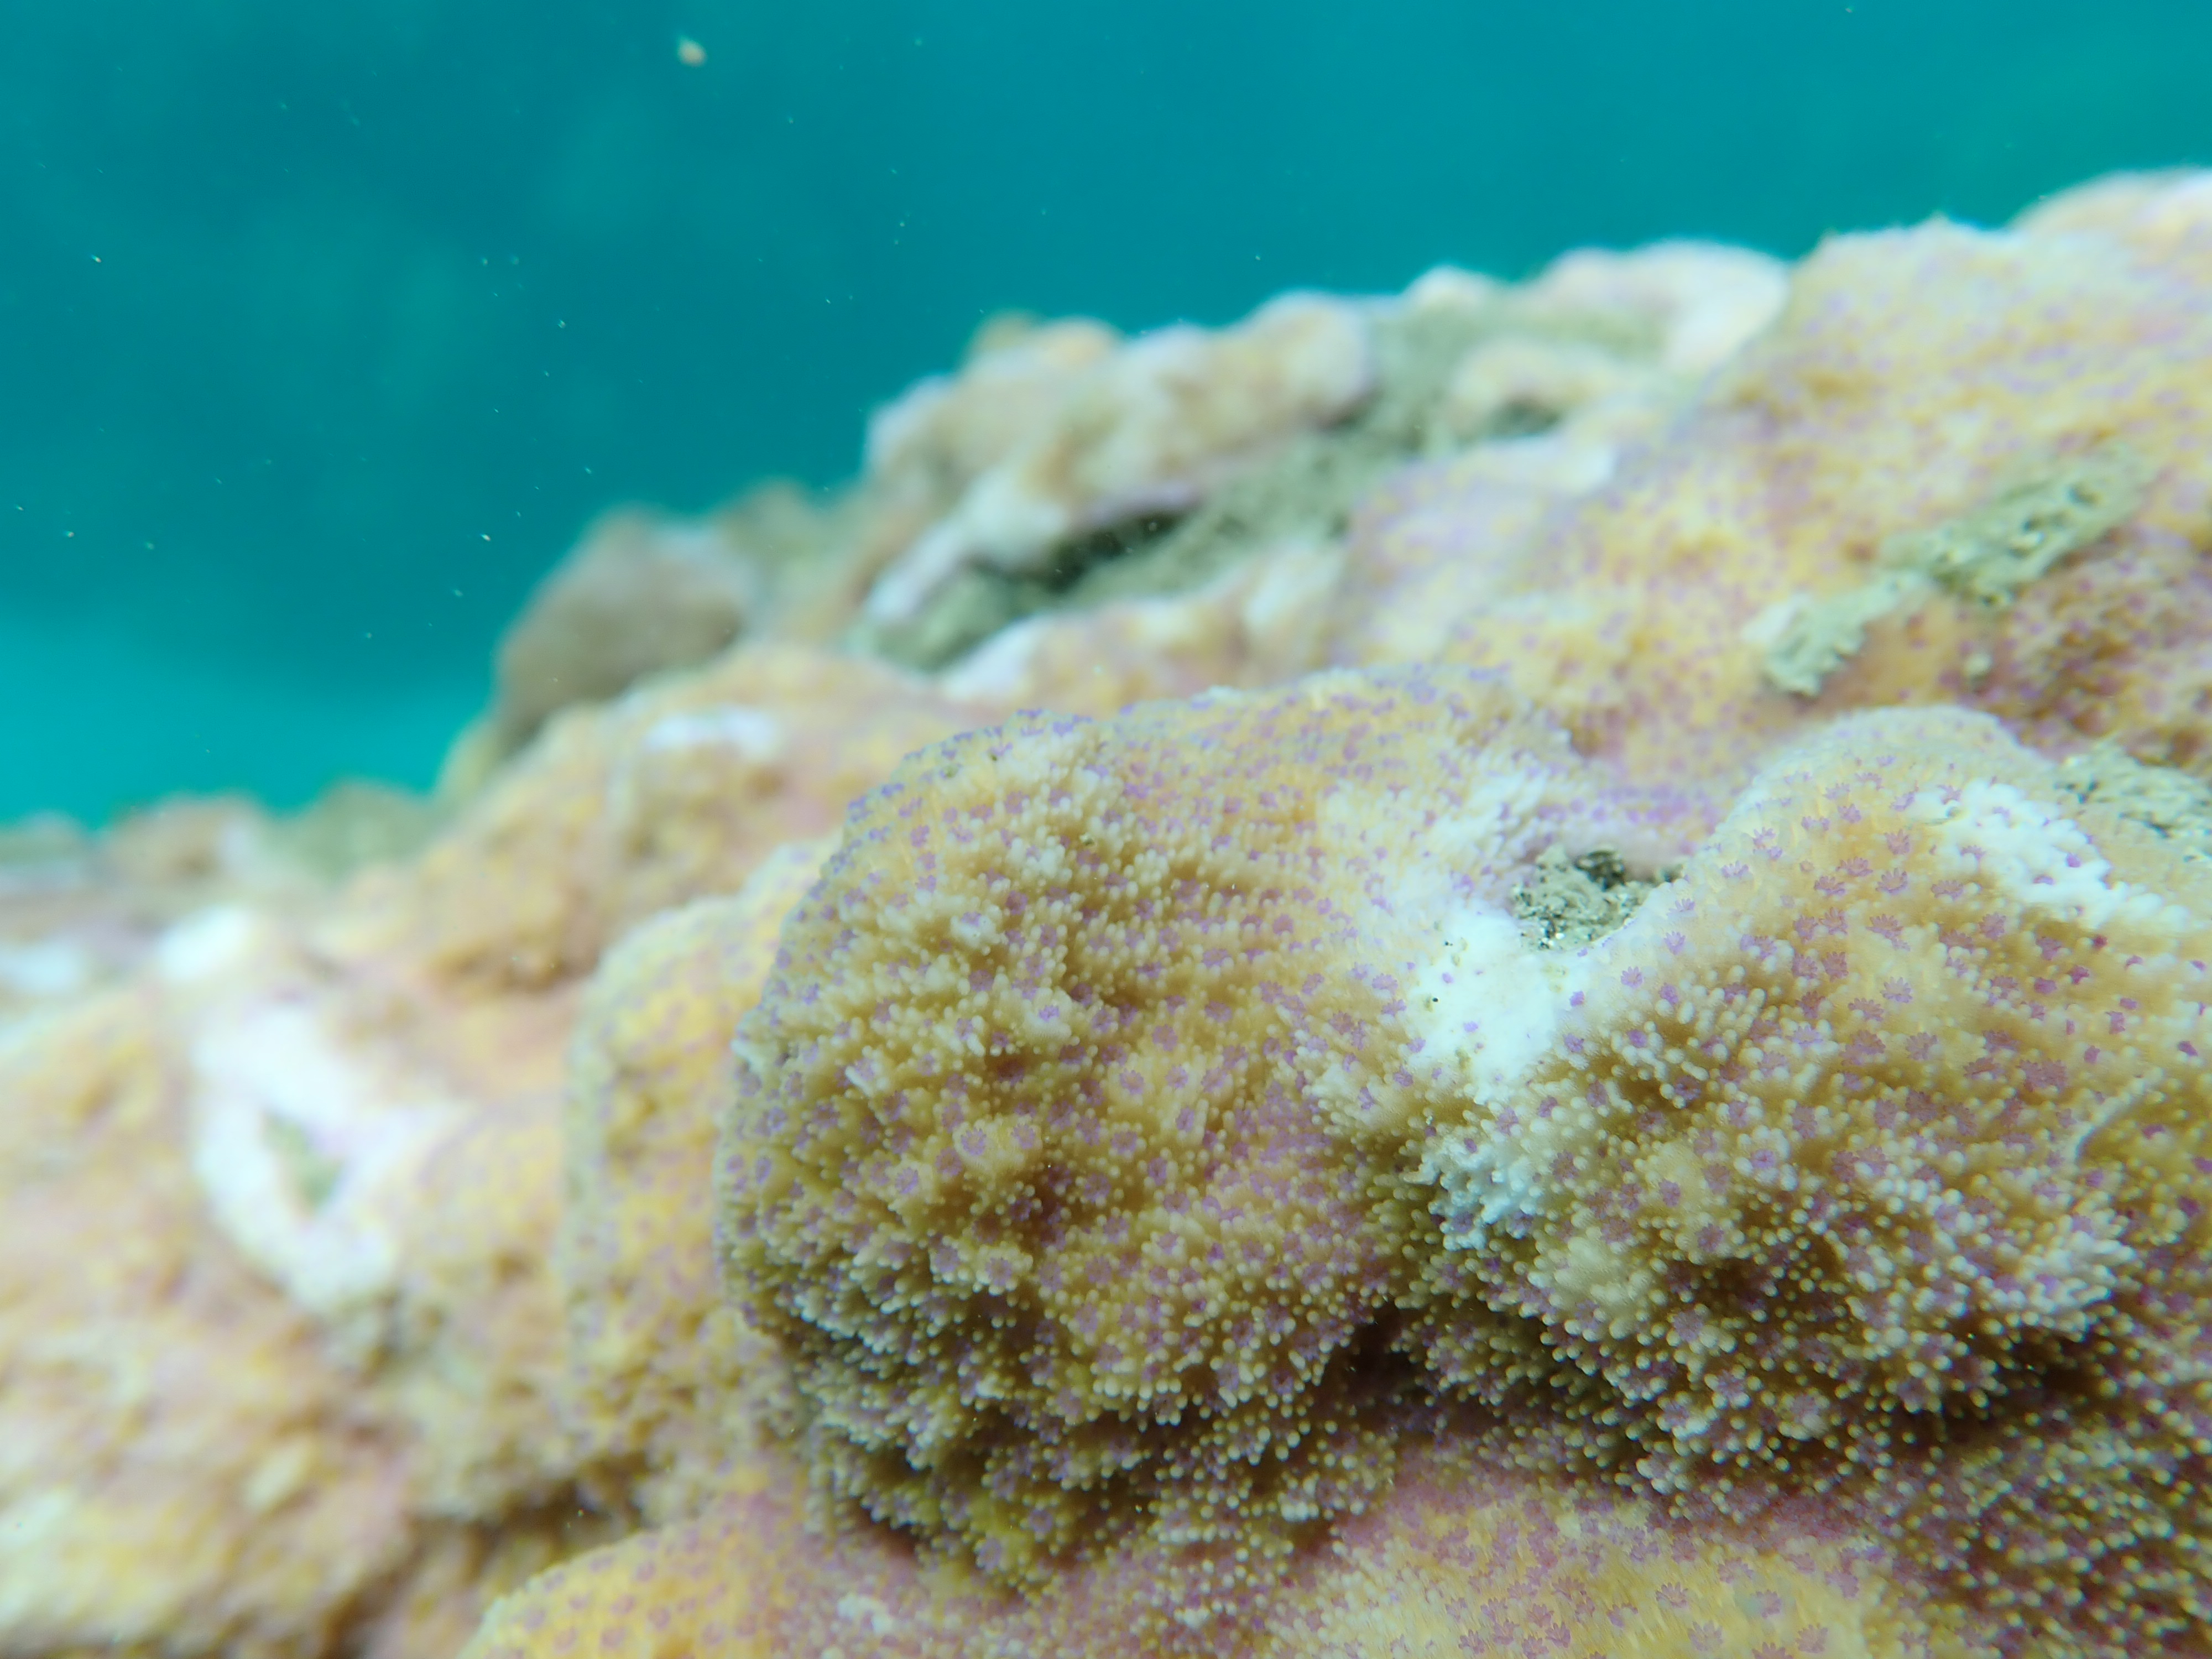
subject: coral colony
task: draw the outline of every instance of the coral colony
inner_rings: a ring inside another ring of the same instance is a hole
[[[1382,301],[1294,295],[1219,332],[997,319],[963,365],[875,417],[863,477],[830,499],[771,485],[700,521],[616,514],[547,580],[502,644],[496,702],[457,743],[434,804],[356,790],[285,821],[239,802],[177,803],[94,836],[34,823],[0,848],[0,1649],[26,1656],[956,1659],[1080,1655],[2061,1659],[2212,1651],[2212,177],[2108,179],[1992,234],[1948,225],[1832,240],[1797,267],[1696,244],[1570,256],[1522,286],[1442,270]]]

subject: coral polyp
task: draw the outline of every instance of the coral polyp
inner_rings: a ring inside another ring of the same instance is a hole
[[[1288,692],[1145,708],[1106,723],[1042,720],[964,738],[918,756],[854,811],[826,878],[787,921],[775,981],[738,1034],[742,1079],[726,1146],[734,1276],[772,1310],[811,1408],[807,1443],[835,1486],[883,1520],[964,1540],[989,1573],[1020,1583],[1133,1529],[1237,1556],[1280,1554],[1316,1522],[1361,1509],[1389,1482],[1391,1447],[1372,1422],[1391,1389],[1374,1352],[1426,1201],[1401,1180],[1407,1124],[1363,1115],[1340,1085],[1359,1046],[1401,995],[1387,972],[1394,890],[1422,873],[1421,838],[1449,845],[1456,879],[1492,889],[1589,787],[1560,739],[1499,686],[1453,675],[1320,678]]]

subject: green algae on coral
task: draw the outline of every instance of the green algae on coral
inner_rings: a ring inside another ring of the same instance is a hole
[[[1947,591],[1988,606],[2006,604],[2062,559],[2091,544],[2127,521],[2139,509],[2154,471],[2146,459],[2125,444],[2113,441],[2066,458],[2003,488],[1988,503],[1928,530],[1905,532],[1883,544],[1881,562],[1897,571],[1921,574]]]
[[[1821,600],[1798,594],[1770,608],[1745,629],[1746,641],[1761,652],[1765,678],[1778,689],[1807,698],[1818,696],[1826,679],[1863,648],[1869,625],[1894,614],[1909,614],[1942,591],[1985,607],[2004,606],[2066,556],[2095,543],[2127,521],[2140,507],[2153,471],[2147,461],[2124,443],[2108,443],[2050,465],[2000,489],[1984,504],[1935,526],[1892,536],[1880,548],[1881,571],[1857,586]]]

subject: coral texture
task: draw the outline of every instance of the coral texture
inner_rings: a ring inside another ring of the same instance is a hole
[[[567,1125],[567,1195],[558,1270],[567,1304],[571,1377],[563,1402],[588,1463],[614,1474],[648,1516],[688,1513],[751,1452],[781,1377],[780,1360],[739,1309],[713,1283],[711,1165],[722,1107],[735,1082],[729,1035],[768,979],[781,920],[817,875],[829,843],[800,842],[773,851],[736,896],[699,900],[643,924],[611,955],[592,985],[571,1045]]]
[[[963,366],[877,417],[862,477],[824,498],[769,486],[703,520],[608,519],[512,635],[499,703],[458,743],[438,801],[352,788],[289,820],[240,801],[174,802],[95,834],[41,819],[0,839],[0,1648],[22,1656],[967,1659],[1035,1655],[2184,1659],[2212,1632],[2212,183],[2180,174],[2102,180],[1992,233],[1948,224],[1832,240],[1797,266],[1695,244],[1569,255],[1520,285],[1444,269],[1371,301],[1292,296],[1218,332],[994,319]]]
[[[153,994],[106,993],[9,1048],[4,1058],[6,1203],[0,1206],[0,1341],[7,1355],[7,1433],[0,1487],[9,1547],[0,1553],[0,1618],[17,1650],[283,1650],[286,1641],[314,1651],[330,1642],[361,1589],[391,1571],[404,1547],[403,1484],[386,1437],[350,1410],[349,1378],[317,1349],[305,1320],[258,1281],[249,1264],[223,1248],[175,1133],[176,1103],[161,1063]]]
[[[1187,330],[1146,338],[1110,356],[1111,338],[1088,324],[1058,325],[993,340],[955,384],[927,383],[878,418],[848,568],[871,586],[858,641],[904,660],[934,667],[975,652],[979,672],[1002,675],[1015,648],[1008,625],[1042,611],[1050,618],[1029,643],[1104,659],[1108,686],[1131,682],[1129,632],[1141,629],[1177,667],[1215,644],[1248,685],[1321,664],[1326,586],[1231,574],[1243,565],[1334,563],[1356,509],[1407,459],[1449,454],[1481,458],[1507,485],[1579,492],[1607,476],[1619,444],[1658,424],[1708,373],[1768,324],[1784,300],[1784,268],[1743,251],[1674,243],[1634,252],[1571,254],[1520,289],[1441,267],[1397,295],[1336,313],[1359,327],[1371,376],[1326,416],[1283,404],[1285,380],[1311,381],[1312,301],[1264,311],[1246,326],[1205,343]],[[1078,411],[1079,440],[1133,467],[1170,420],[1187,429],[1176,443],[1208,442],[1234,396],[1255,422],[1273,408],[1271,435],[1178,473],[1176,483],[1105,497],[1086,513],[1037,517],[1034,551],[1015,562],[975,558],[916,599],[897,538],[912,536],[915,559],[966,511],[1000,513],[1009,471]],[[1260,643],[1256,663],[1242,653],[1218,598],[1237,588],[1276,592],[1264,620],[1240,630]],[[1171,361],[1220,384],[1216,395],[1132,398],[1130,386]],[[1127,703],[1073,673],[1039,685],[1057,706],[1103,714]],[[1386,602],[1370,584],[1367,607],[1380,622],[1423,607]],[[1103,637],[1079,644],[1093,616]],[[958,513],[941,504],[965,490]]]
[[[1051,1654],[1082,1659],[1165,1653],[1256,1659],[1368,1659],[1379,1653],[1437,1659],[1609,1659],[1624,1653],[1679,1659],[1759,1659],[1808,1654],[1855,1658],[1954,1651],[1917,1608],[1899,1563],[1881,1547],[1839,1534],[1805,1512],[1776,1512],[1751,1525],[1675,1515],[1620,1491],[1544,1481],[1504,1466],[1435,1454],[1413,1442],[1378,1507],[1340,1528],[1337,1550],[1303,1554],[1269,1595],[1267,1625],[1234,1620],[1148,1634],[1129,1624],[1125,1611],[1164,1565],[1154,1556],[1076,1565],[1024,1596],[993,1590],[869,1534],[826,1534],[810,1527],[782,1483],[732,1493],[696,1518],[574,1559],[497,1606],[470,1652],[471,1659],[522,1659],[545,1653],[713,1654],[732,1659],[830,1652],[918,1656]]]
[[[1084,364],[1036,422],[1018,424],[988,386],[911,393],[909,405],[881,415],[872,435],[882,466],[915,465],[918,451],[963,456],[979,447],[969,426],[988,420],[1006,448],[964,485],[952,510],[923,533],[878,580],[867,597],[867,616],[880,626],[907,622],[959,571],[977,564],[1014,572],[1032,567],[1073,536],[1152,513],[1186,511],[1222,476],[1275,441],[1349,413],[1372,389],[1373,372],[1364,320],[1341,301],[1298,295],[1273,301],[1237,328],[1211,336],[1188,327],[1163,330],[1087,364],[1088,350],[1068,349],[1093,337],[1064,328],[1013,345],[1023,371],[1035,362]],[[1016,374],[990,354],[971,373],[988,383]],[[1014,395],[1036,379],[1023,374]]]
[[[701,894],[734,890],[773,847],[832,830],[848,800],[878,782],[906,752],[1000,711],[958,703],[884,665],[789,646],[744,645],[698,672],[561,720],[484,788],[469,812],[405,871],[389,879],[381,905],[390,930],[413,933],[442,973],[480,983],[522,987],[562,982],[591,970],[607,945],[638,921]]]
[[[1581,1403],[1585,1450],[1662,1491],[1838,1492],[2002,1629],[2053,1641],[2070,1625],[2136,1653],[2203,1632],[2212,1605],[2195,1566],[2212,1528],[2206,1384],[2198,1371],[2212,1100],[2205,959],[2212,951],[2212,884],[2155,832],[2072,798],[2052,767],[2013,745],[1991,721],[1946,709],[1849,720],[1763,775],[1688,866],[1559,983],[1556,1035],[1528,1069],[1485,1100],[1445,1061],[1429,1086],[1479,1109],[1431,1143],[1427,1166],[1443,1188],[1438,1284],[1539,1322],[1547,1347],[1608,1386]],[[1480,1375],[1486,1347],[1462,1355],[1449,1302],[1425,1315],[1439,1370]],[[1984,1529],[2003,1512],[2003,1548]]]
[[[74,999],[58,991],[0,1036],[7,1223],[0,1249],[0,1509],[27,1547],[7,1553],[0,1629],[10,1650],[310,1655],[367,1650],[393,1659],[446,1659],[495,1595],[583,1545],[678,1500],[742,1449],[750,1419],[696,1404],[743,1325],[714,1317],[707,1168],[717,1089],[710,1061],[767,964],[769,939],[805,866],[781,836],[833,823],[846,796],[879,781],[914,744],[974,721],[896,674],[800,652],[740,652],[716,675],[574,714],[414,855],[359,870],[336,890],[285,854],[289,829],[242,806],[167,810],[94,841],[46,832],[40,860],[68,861],[69,884],[24,892],[13,913],[34,943],[118,938],[103,977]],[[643,1021],[654,1006],[682,1023],[681,971],[652,953],[652,939],[608,967],[640,1005],[585,1025],[576,1074],[592,1091],[564,1115],[562,1095],[581,985],[613,932],[692,901],[729,906],[735,956],[709,955],[695,971],[708,1066]],[[654,1174],[688,1147],[701,1168],[687,1216],[652,1196]],[[636,1343],[706,1337],[642,1369]],[[597,1154],[571,1199],[563,1194],[571,1147]],[[835,748],[808,735],[807,720],[842,707]],[[664,1318],[653,1304],[672,1257],[689,1250]],[[657,972],[680,981],[656,1004],[641,988]]]
[[[2183,182],[2145,201],[2109,190],[2079,209],[2053,204],[2024,230],[1991,234],[1947,225],[1830,240],[1796,271],[1787,309],[1771,331],[1721,368],[1697,409],[1585,499],[1552,509],[1537,527],[1500,512],[1487,477],[1469,472],[1462,509],[1432,488],[1422,508],[1428,525],[1464,525],[1450,571],[1420,592],[1429,607],[1457,614],[1415,641],[1452,659],[1498,668],[1569,722],[1584,745],[1660,774],[1726,771],[1813,718],[1856,707],[1951,701],[2002,714],[2022,737],[2063,749],[2108,735],[2142,757],[2193,765],[2203,738],[2212,594],[2197,550],[2212,491],[2203,435],[2212,422],[2212,312],[2203,299],[2202,185]],[[2014,582],[1938,581],[1913,568],[1915,540],[2000,532],[2008,510],[2081,484],[2087,465],[2110,507],[2082,511],[2056,558],[2029,509]],[[1342,638],[1339,660],[1389,659],[1402,635]],[[1777,654],[1796,625],[1825,611],[1826,650]],[[1917,581],[1911,604],[1870,588],[1887,568]],[[1387,543],[1379,578],[1402,584]],[[1356,561],[1348,579],[1357,592],[1375,579]]]
[[[854,811],[825,880],[788,922],[774,985],[738,1036],[744,1064],[728,1157],[735,1269],[759,1290],[811,1406],[810,1442],[835,1486],[883,1519],[966,1538],[987,1572],[1021,1579],[1132,1524],[1250,1555],[1285,1547],[1314,1520],[1362,1507],[1389,1473],[1388,1447],[1359,1430],[1376,1387],[1353,1352],[1392,1299],[1423,1204],[1398,1179],[1406,1127],[1366,1110],[1344,1054],[1395,1000],[1396,940],[1415,906],[1484,894],[1500,927],[1508,877],[1543,839],[1589,833],[1606,793],[1502,688],[1449,676],[1315,678],[1288,692],[1143,709],[1100,726],[1063,721],[1007,727],[924,752]]]

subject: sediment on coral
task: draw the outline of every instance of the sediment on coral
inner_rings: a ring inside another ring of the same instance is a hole
[[[1414,641],[1449,659],[1498,669],[1569,723],[1583,744],[1655,775],[1735,773],[1808,721],[1862,707],[1950,701],[2001,714],[2021,737],[2064,753],[2108,736],[2142,758],[2196,767],[2205,697],[2207,474],[2200,434],[2211,417],[2199,366],[2212,351],[2200,280],[2181,254],[2110,234],[1984,233],[1940,224],[1906,232],[1832,239],[1798,267],[1781,318],[1726,364],[1691,411],[1581,500],[1504,521],[1428,592],[1459,617],[1430,622]],[[2005,602],[1990,603],[1882,558],[2040,537],[2034,560],[2064,550]],[[1420,518],[1464,511],[1472,528],[1498,522],[1494,495],[1469,483],[1455,510],[1425,491]],[[2085,499],[2046,525],[2034,490],[2065,495],[2078,483]],[[1337,659],[1366,660],[1404,635],[1350,638]],[[1399,587],[1427,565],[1391,550],[1378,573]],[[1827,617],[1827,635],[1775,655],[1807,615]],[[1896,583],[1913,586],[1913,604],[1892,604]],[[1540,534],[1545,556],[1531,559],[1523,537]]]
[[[2212,787],[2169,766],[2147,764],[2107,740],[2069,757],[2057,769],[2060,787],[2085,804],[2093,803],[2148,829],[2170,843],[2184,860],[2200,860],[2212,855]]]
[[[1598,847],[1575,855],[1556,842],[1538,856],[1526,884],[1512,891],[1512,910],[1528,944],[1538,949],[1576,949],[1613,933],[1632,916],[1656,888],[1675,878],[1679,867],[1670,866],[1645,878],[1632,873],[1616,848]]]

